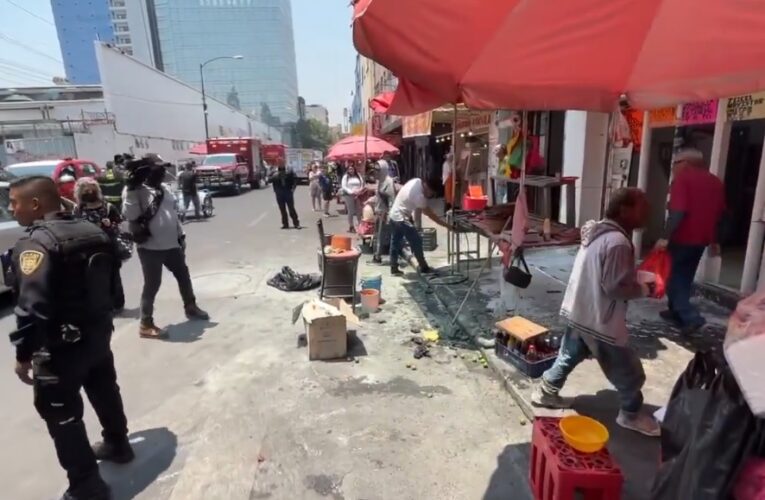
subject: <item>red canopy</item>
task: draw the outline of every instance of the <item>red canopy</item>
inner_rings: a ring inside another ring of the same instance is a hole
[[[364,158],[364,148],[365,136],[348,136],[331,146],[326,158],[330,160],[358,160]],[[378,159],[386,152],[397,154],[400,151],[395,146],[377,137],[370,136],[366,138],[367,142],[367,158]]]
[[[614,111],[621,94],[626,94],[632,107],[647,109],[765,90],[765,2],[754,0],[456,0],[357,0],[354,9],[354,43],[359,52],[387,67],[399,77],[399,86],[387,112],[391,114],[416,114],[450,102],[463,102],[472,109],[580,109]]]
[[[199,143],[192,147],[189,151],[190,154],[199,155],[207,155],[207,148],[206,143]]]

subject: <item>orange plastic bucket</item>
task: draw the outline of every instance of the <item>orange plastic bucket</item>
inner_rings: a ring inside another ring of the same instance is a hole
[[[363,309],[368,312],[375,312],[379,308],[380,294],[379,290],[373,289],[362,289],[360,293],[361,299],[361,304]]]
[[[351,250],[351,237],[344,235],[332,235],[331,242],[331,247],[335,249],[346,251]]]

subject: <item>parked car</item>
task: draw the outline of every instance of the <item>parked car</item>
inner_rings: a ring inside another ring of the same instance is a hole
[[[14,247],[16,243],[25,233],[25,228],[21,227],[15,220],[12,215],[9,208],[9,182],[5,181],[0,181],[0,254]],[[10,290],[5,284],[4,278],[0,284],[0,293],[4,293]]]
[[[46,160],[18,163],[5,167],[5,171],[16,177],[26,177],[36,175],[50,176],[58,185],[61,196],[70,200],[74,200],[74,185],[77,179],[84,177],[97,177],[103,173],[103,170],[94,162],[87,160],[66,158],[61,160]]]

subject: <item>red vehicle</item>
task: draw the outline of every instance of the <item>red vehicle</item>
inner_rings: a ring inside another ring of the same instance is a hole
[[[68,158],[58,160],[44,160],[12,164],[6,167],[5,171],[17,177],[27,177],[35,175],[49,176],[57,183],[61,196],[70,200],[74,201],[74,186],[77,179],[84,177],[98,177],[104,172],[96,163],[88,160]]]
[[[251,188],[258,189],[264,176],[260,158],[260,141],[254,138],[242,137],[240,138],[216,138],[208,139],[206,144],[207,154],[196,170],[199,185],[210,190],[229,190],[237,194],[241,193],[243,184],[249,184]]]
[[[286,164],[286,153],[287,147],[283,144],[263,144],[261,147],[261,156],[264,163],[269,167],[274,167]]]

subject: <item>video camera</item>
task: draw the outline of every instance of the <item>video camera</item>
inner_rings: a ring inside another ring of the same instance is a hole
[[[131,159],[127,161],[124,167],[127,173],[127,183],[128,189],[134,189],[147,181],[147,180],[152,173],[156,173],[158,168],[162,170],[162,175],[164,178],[164,172],[170,164],[166,162],[158,155],[150,153],[139,159]]]

